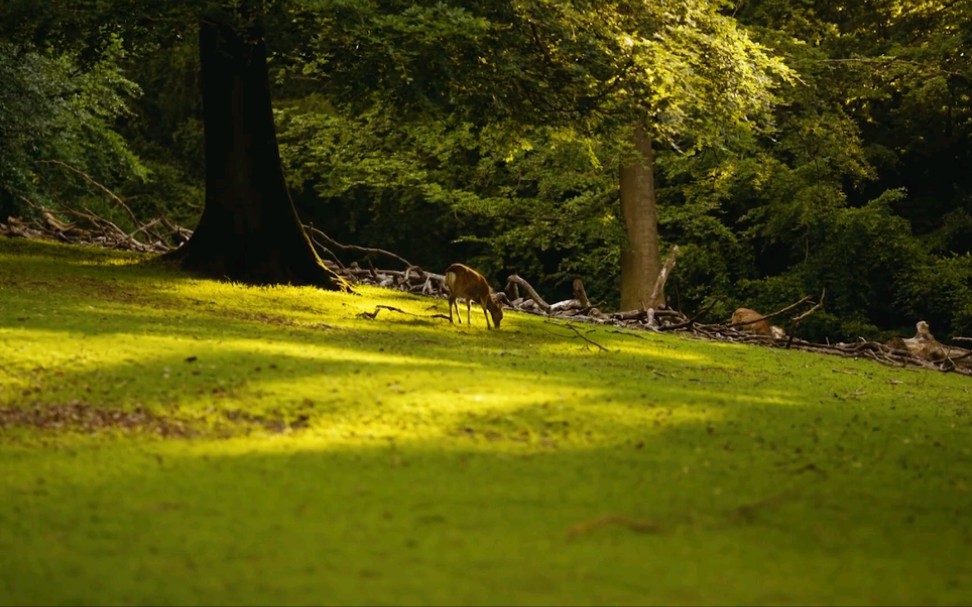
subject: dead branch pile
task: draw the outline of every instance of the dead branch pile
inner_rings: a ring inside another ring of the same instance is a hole
[[[6,223],[0,222],[0,235],[38,239],[49,239],[71,244],[94,245],[115,249],[129,250],[147,253],[164,253],[176,248],[188,239],[192,231],[161,217],[140,225],[134,230],[127,232],[114,223],[87,210],[63,210],[71,219],[66,221],[57,217],[49,209],[39,208],[38,217],[29,222],[16,217],[8,217]]]
[[[333,268],[340,274],[357,284],[370,284],[429,296],[446,298],[449,294],[445,289],[443,275],[424,271],[420,266],[409,265],[403,270],[379,270],[369,264],[368,268],[361,267],[356,261],[348,266]]]
[[[752,344],[856,358],[867,358],[886,365],[898,367],[912,366],[953,372],[972,376],[972,351],[954,346],[941,346],[937,353],[927,357],[928,350],[917,351],[863,339],[852,343],[819,344],[788,335],[777,338],[748,331],[745,326],[734,327],[730,322],[710,324],[695,321],[705,310],[690,318],[681,312],[669,309],[646,309],[604,313],[589,301],[580,278],[573,281],[573,298],[550,304],[545,301],[525,279],[514,274],[508,277],[505,289],[495,294],[506,306],[518,311],[553,318],[639,330],[688,333],[696,337],[716,341]],[[372,267],[366,269],[353,264],[345,270],[358,281],[440,298],[448,298],[441,274],[426,272],[411,264],[403,271],[378,270]],[[778,317],[799,307],[809,305],[808,309],[790,318],[785,324],[788,333],[796,328],[800,322],[822,306],[823,297],[816,300],[808,296],[776,312],[766,315],[763,319]]]
[[[867,358],[886,365],[900,367],[912,366],[954,372],[972,376],[972,352],[953,346],[941,346],[944,354],[927,357],[922,352],[862,339],[853,343],[819,344],[788,335],[779,339],[746,330],[745,326],[733,326],[730,322],[710,324],[697,322],[696,318],[708,312],[704,309],[691,318],[681,312],[665,308],[634,310],[605,313],[589,301],[580,278],[573,281],[573,298],[553,303],[546,302],[526,280],[516,273],[508,277],[504,290],[497,292],[497,297],[504,305],[517,311],[554,318],[638,330],[689,333],[696,337],[716,341],[752,344],[857,358]],[[354,263],[342,270],[345,274],[360,283],[372,284],[439,298],[448,298],[443,275],[424,271],[411,263],[402,271],[363,268]],[[822,307],[824,293],[816,301],[808,296],[761,319],[777,318],[802,306],[810,307],[791,318],[784,324],[788,333],[797,327],[801,321]]]
[[[691,318],[679,311],[663,308],[653,308],[605,313],[589,300],[581,280],[574,279],[572,298],[554,303],[547,303],[524,278],[512,273],[503,290],[496,293],[498,299],[510,309],[553,318],[639,330],[688,333],[696,337],[716,341],[754,344],[857,358],[867,358],[886,365],[901,367],[912,366],[954,372],[972,376],[972,351],[938,343],[927,331],[927,325],[919,321],[919,332],[915,338],[900,339],[884,344],[862,339],[853,343],[822,344],[810,342],[788,335],[780,339],[746,330],[745,323],[700,323],[695,320],[709,310],[702,310]],[[13,216],[0,225],[0,235],[30,238],[46,238],[74,244],[95,244],[110,248],[159,253],[170,251],[189,239],[191,231],[160,217],[127,233],[113,223],[88,211],[65,211],[73,220],[65,222],[46,209],[40,208],[38,218],[28,223]],[[427,271],[394,253],[380,249],[338,243],[313,226],[305,226],[312,241],[327,265],[353,283],[375,285],[443,299],[448,297],[443,275]],[[809,296],[758,320],[772,319],[807,303],[811,307],[784,323],[788,334],[804,319],[822,306],[824,294],[815,302]],[[402,270],[377,269],[371,260],[386,257],[404,266]],[[362,258],[347,265],[342,263],[333,249],[362,254]]]

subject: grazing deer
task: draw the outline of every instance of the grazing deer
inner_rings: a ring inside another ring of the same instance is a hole
[[[745,308],[739,308],[732,314],[731,325],[741,324],[738,329],[748,331],[778,339],[786,337],[785,331],[780,327],[774,325],[770,325],[763,315],[751,309]]]
[[[449,292],[449,311],[450,323],[454,322],[452,314],[454,306],[461,325],[461,314],[456,300],[460,297],[465,298],[467,305],[467,323],[471,324],[470,316],[471,302],[475,301],[479,303],[483,309],[488,329],[490,329],[490,314],[494,325],[498,329],[503,316],[502,309],[485,277],[473,269],[461,263],[454,263],[445,270],[445,282]]]

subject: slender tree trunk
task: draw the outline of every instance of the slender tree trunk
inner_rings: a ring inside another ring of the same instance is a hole
[[[654,163],[651,140],[642,125],[633,129],[632,140],[636,155],[620,169],[620,192],[622,216],[626,231],[627,241],[621,252],[621,310],[656,308],[663,306],[665,301],[663,290],[652,299],[652,291],[661,268],[657,215],[653,169]]]
[[[200,50],[205,140],[206,192],[204,211],[191,239],[172,256],[181,260],[183,268],[210,276],[253,284],[285,283],[347,290],[348,284],[327,268],[318,256],[304,230],[285,185],[272,115],[265,44],[261,32],[254,26],[240,32],[227,17],[210,13],[200,21]]]

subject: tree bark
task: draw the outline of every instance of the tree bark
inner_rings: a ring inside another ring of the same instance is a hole
[[[639,125],[633,129],[632,138],[635,153],[632,159],[624,164],[620,171],[620,193],[622,217],[626,229],[627,241],[621,251],[621,310],[627,310],[664,307],[665,297],[663,288],[652,298],[652,291],[661,269],[656,201],[653,170],[654,164],[651,140],[643,126]]]
[[[181,261],[183,268],[209,276],[253,284],[281,284],[310,285],[328,289],[351,290],[347,283],[324,265],[304,230],[285,185],[272,114],[265,44],[259,27],[234,27],[232,19],[220,14],[209,14],[200,20],[199,37],[205,140],[206,190],[204,211],[190,240],[171,256]]]

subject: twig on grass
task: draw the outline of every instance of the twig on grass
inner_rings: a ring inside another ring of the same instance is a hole
[[[785,491],[770,495],[750,503],[743,504],[733,509],[729,514],[730,521],[737,522],[751,522],[756,512],[794,497],[794,491]]]
[[[566,533],[566,538],[571,541],[578,536],[585,534],[602,527],[610,525],[618,525],[640,533],[660,533],[666,530],[661,524],[654,521],[635,519],[618,515],[606,515],[576,524],[570,527]]]
[[[360,317],[368,318],[374,320],[377,316],[379,311],[383,309],[408,315],[424,318],[439,318],[448,319],[448,316],[440,313],[429,315],[424,315],[408,312],[396,307],[382,304],[380,304],[375,306],[375,310],[372,312],[362,312],[357,315]]]
[[[606,352],[610,352],[610,350],[602,345],[583,335],[576,327],[569,323],[560,324],[555,322],[551,324],[553,324],[566,327],[572,330],[577,336],[591,344],[597,347],[601,350]]]
[[[375,319],[381,309],[397,312],[404,314],[415,315],[395,307],[381,304],[375,306],[374,312],[363,312],[359,313],[358,317],[365,317],[371,319]]]

